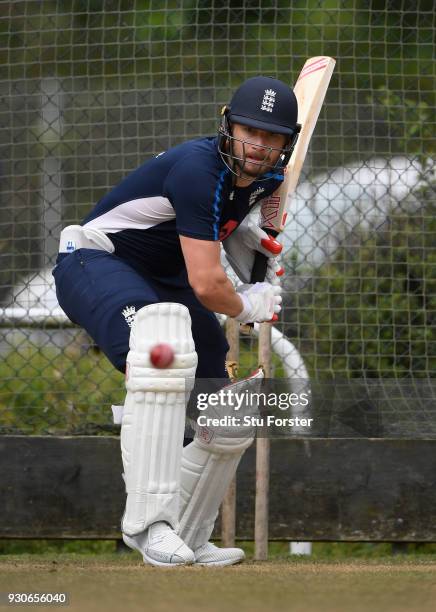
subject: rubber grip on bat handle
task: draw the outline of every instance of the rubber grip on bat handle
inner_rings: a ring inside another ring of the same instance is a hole
[[[253,267],[252,269],[250,283],[253,284],[257,282],[263,282],[266,276],[268,264],[268,258],[263,254],[258,251],[256,251]]]
[[[253,267],[252,269],[250,282],[253,284],[257,282],[263,282],[266,276],[268,264],[268,259],[265,255],[258,251],[256,251],[255,256]],[[278,232],[271,229],[267,229],[263,228],[266,233],[274,238],[278,236]]]

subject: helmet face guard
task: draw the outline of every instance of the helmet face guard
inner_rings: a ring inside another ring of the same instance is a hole
[[[267,173],[284,169],[288,163],[298,138],[301,127],[298,123],[291,135],[287,134],[287,142],[284,148],[276,148],[251,142],[247,140],[235,138],[232,133],[232,126],[229,116],[229,108],[225,106],[222,112],[222,117],[218,132],[218,149],[222,160],[229,170],[236,176],[240,178],[253,179],[252,175],[244,173],[244,169],[247,162],[246,145],[255,144],[257,149],[264,150],[264,157],[258,161],[250,159],[249,163],[260,168],[259,176],[256,181],[268,180],[271,176],[261,176]],[[242,144],[242,156],[237,156],[234,151],[234,142],[238,142]],[[279,156],[274,164],[269,163],[269,158],[272,152],[279,152]],[[248,120],[245,124],[249,125]]]
[[[275,78],[263,76],[257,76],[247,80],[234,92],[229,106],[223,107],[221,122],[218,133],[218,148],[223,161],[233,174],[242,178],[251,179],[255,178],[244,170],[248,163],[252,166],[259,166],[259,180],[266,180],[270,177],[261,177],[265,172],[283,169],[287,165],[296,143],[301,126],[297,123],[298,113],[298,102],[292,89],[285,83]],[[278,149],[253,143],[248,140],[236,139],[233,134],[232,124],[239,124],[272,133],[283,134],[286,138],[286,144],[282,149]],[[256,150],[264,150],[263,159],[247,161],[246,146],[256,144]],[[269,158],[272,152],[279,152],[276,163],[271,164]],[[235,156],[235,142],[242,143],[242,152]]]

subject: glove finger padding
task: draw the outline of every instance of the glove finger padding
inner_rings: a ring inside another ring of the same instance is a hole
[[[275,238],[266,233],[258,224],[251,215],[248,215],[230,236],[237,236],[238,240],[242,241],[245,245],[253,250],[257,250],[264,254],[266,257],[276,256],[281,252],[282,246]]]
[[[281,287],[265,282],[249,285],[243,285],[236,290],[241,298],[243,305],[243,309],[240,314],[235,317],[239,322],[244,323],[270,321],[281,309],[282,298],[280,294],[281,292]]]
[[[282,245],[272,236],[268,234],[258,226],[255,225],[246,232],[247,240],[246,244],[256,250],[260,252],[267,257],[276,257],[282,252]]]

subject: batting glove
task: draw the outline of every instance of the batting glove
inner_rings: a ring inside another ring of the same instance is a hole
[[[265,282],[248,285],[243,285],[237,289],[237,291],[243,303],[243,310],[235,319],[244,324],[248,323],[257,322],[270,321],[277,318],[277,314],[281,309],[282,298],[280,294],[282,287]]]
[[[282,245],[274,238],[261,229],[250,216],[247,216],[238,227],[228,238],[223,241],[223,247],[225,251],[227,260],[239,278],[244,283],[250,283],[251,275],[254,263],[256,251],[259,251],[269,259],[267,276],[265,280],[270,283],[277,284],[280,282],[279,277],[284,272],[276,259],[282,251]]]

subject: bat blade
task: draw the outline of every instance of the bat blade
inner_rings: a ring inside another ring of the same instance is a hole
[[[287,211],[298,182],[313,132],[315,128],[336,62],[333,58],[324,56],[310,58],[306,61],[294,87],[294,91],[298,104],[298,122],[302,127],[292,155],[286,168],[284,180],[280,188],[271,196],[263,200],[261,204],[261,228],[276,234],[282,232],[286,221]]]

